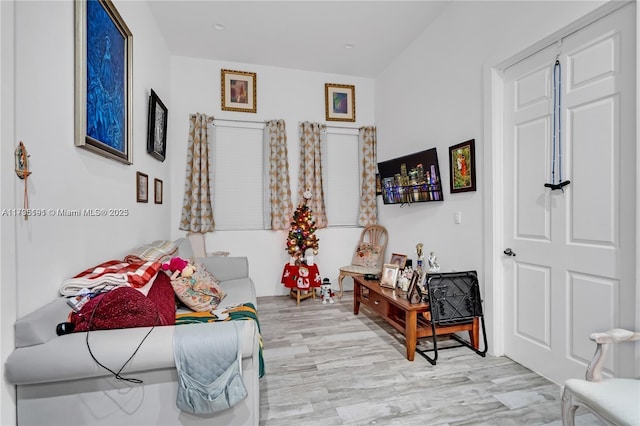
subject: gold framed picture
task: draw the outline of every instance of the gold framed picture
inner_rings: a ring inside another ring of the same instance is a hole
[[[353,85],[326,83],[325,86],[325,101],[326,121],[338,121],[355,122],[355,86]]]
[[[137,202],[148,203],[148,175],[140,172],[136,172],[136,186]]]
[[[383,269],[382,275],[380,279],[380,287],[395,288],[399,272],[399,267],[395,264],[384,264]]]
[[[256,113],[257,109],[257,99],[256,90],[257,82],[256,73],[250,72],[221,69],[221,106],[222,110],[230,111]]]
[[[404,269],[407,259],[407,255],[395,253],[392,253],[391,259],[389,263],[398,265],[399,269]]]

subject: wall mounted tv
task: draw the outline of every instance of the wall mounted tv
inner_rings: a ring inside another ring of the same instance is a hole
[[[408,204],[416,202],[443,201],[443,197],[437,153],[436,148],[426,150],[378,163],[378,171],[380,176],[382,195],[384,204]]]

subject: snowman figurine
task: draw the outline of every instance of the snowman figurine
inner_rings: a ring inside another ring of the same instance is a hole
[[[334,303],[333,297],[335,293],[331,290],[332,285],[328,278],[324,278],[322,283],[320,286],[320,292],[322,299],[322,303],[325,304],[329,303],[332,304]]]

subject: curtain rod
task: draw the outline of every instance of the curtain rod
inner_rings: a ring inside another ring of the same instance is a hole
[[[250,123],[265,124],[265,121],[253,120],[230,119],[222,118],[214,118],[214,121],[236,122],[245,123]],[[355,130],[359,130],[362,126],[357,127],[353,126],[343,126],[327,125],[324,127],[328,128],[343,129]]]
[[[248,120],[232,119],[218,118],[214,118],[214,121],[218,121],[235,122],[248,123],[252,123],[265,124],[265,121],[253,120]]]
[[[349,126],[336,126],[326,125],[326,128],[331,128],[344,129],[359,130],[359,129],[364,126],[357,127]]]

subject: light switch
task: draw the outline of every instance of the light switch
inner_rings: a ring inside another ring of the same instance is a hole
[[[461,224],[461,213],[460,211],[456,211],[454,215],[454,223],[457,224]]]

